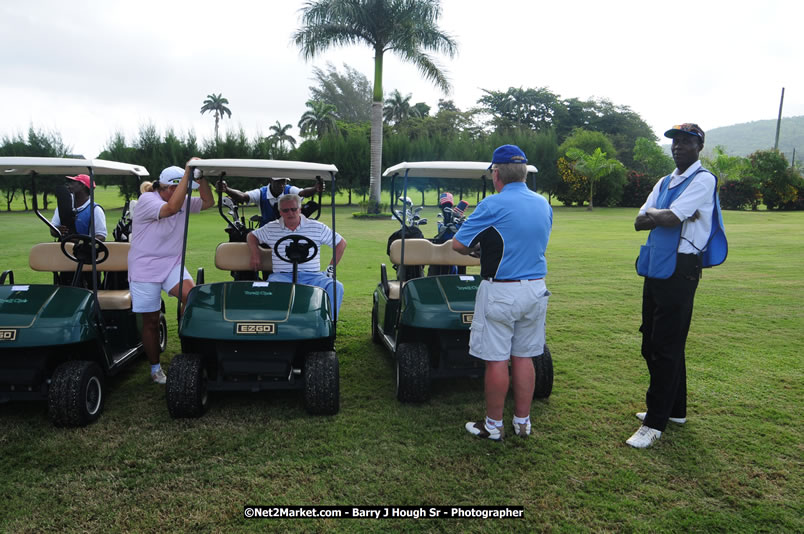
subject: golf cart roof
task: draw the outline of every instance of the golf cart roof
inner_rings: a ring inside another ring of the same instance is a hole
[[[388,168],[382,175],[388,177],[397,174],[404,175],[406,171],[409,178],[456,178],[460,179],[475,178],[480,178],[488,174],[489,162],[455,161],[431,161],[427,162],[403,162]],[[528,173],[537,173],[536,166],[528,165]]]
[[[142,166],[98,159],[53,158],[49,157],[0,157],[0,175],[29,175],[33,174],[56,175],[64,175],[86,173],[91,168],[94,175],[134,175],[140,177],[145,177],[149,175],[148,171]]]
[[[306,179],[313,180],[320,178],[325,181],[331,181],[333,173],[337,173],[337,166],[330,164],[313,163],[296,161],[253,159],[202,159],[192,161],[191,166],[202,170],[203,174],[208,177],[220,176],[224,174],[228,176],[265,178],[278,177],[287,177],[293,179]]]

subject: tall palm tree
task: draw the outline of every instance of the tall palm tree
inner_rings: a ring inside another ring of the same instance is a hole
[[[426,51],[439,52],[454,58],[458,46],[451,36],[443,32],[437,24],[441,11],[440,0],[308,0],[302,10],[302,27],[292,36],[306,60],[334,46],[357,44],[369,45],[374,51],[374,82],[371,114],[370,157],[370,197],[376,212],[379,207],[381,184],[383,105],[382,76],[384,52],[391,51],[403,60],[416,65],[423,76],[447,93],[451,88],[445,74]]]
[[[404,97],[402,95],[398,90],[394,90],[394,91],[389,98],[385,100],[383,117],[385,121],[390,122],[398,123],[406,119],[411,115],[412,109],[410,103],[411,93]]]
[[[269,130],[273,132],[268,138],[271,142],[278,144],[283,150],[286,142],[291,146],[291,150],[296,148],[296,139],[286,132],[293,126],[290,124],[283,125],[277,120],[275,125],[270,126]]]
[[[231,110],[226,106],[230,102],[224,97],[222,97],[222,93],[216,95],[214,94],[207,95],[207,99],[203,103],[200,112],[202,114],[209,111],[214,113],[215,123],[215,139],[218,140],[218,132],[219,120],[223,118],[224,114],[231,118]]]
[[[302,116],[298,124],[302,136],[309,137],[315,136],[320,139],[325,133],[337,130],[335,116],[336,110],[335,106],[325,102],[310,100],[306,104],[309,108]]]

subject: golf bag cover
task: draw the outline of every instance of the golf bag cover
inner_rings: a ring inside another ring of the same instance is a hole
[[[304,216],[309,218],[320,209],[320,204],[313,200],[310,200],[304,204],[301,209],[301,212]]]
[[[439,200],[439,206],[442,212],[442,222],[439,226],[439,231],[442,225],[448,225],[452,221],[453,215],[453,197],[451,193],[447,192],[441,194]]]
[[[453,209],[453,213],[456,218],[459,218],[463,216],[465,210],[469,205],[467,201],[461,200]]]
[[[59,213],[59,217],[62,225],[68,228],[68,234],[73,234],[77,233],[75,223],[74,200],[66,185],[63,184],[56,187],[54,193],[57,200],[57,206]]]

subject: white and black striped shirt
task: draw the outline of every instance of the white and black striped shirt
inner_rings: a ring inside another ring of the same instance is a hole
[[[313,259],[307,262],[299,264],[299,272],[320,272],[320,246],[325,245],[332,247],[333,232],[329,227],[318,221],[301,216],[299,226],[294,230],[288,229],[281,218],[270,222],[262,227],[254,230],[253,234],[261,244],[267,244],[272,250],[272,258],[273,272],[292,272],[293,268],[291,263],[283,261],[277,257],[274,244],[281,238],[290,235],[300,235],[308,238],[319,246],[319,251]],[[335,246],[343,239],[335,232]],[[284,249],[289,242],[282,245],[282,254],[287,258],[287,254]]]

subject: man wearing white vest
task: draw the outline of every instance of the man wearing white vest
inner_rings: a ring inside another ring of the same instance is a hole
[[[641,332],[642,336],[642,354],[646,361],[650,375],[650,383],[646,396],[647,411],[635,414],[644,423],[625,443],[637,448],[647,448],[660,438],[669,421],[678,424],[686,423],[686,384],[685,345],[692,316],[694,298],[702,268],[720,264],[726,259],[727,247],[717,193],[717,178],[701,166],[699,155],[704,145],[704,132],[697,124],[685,123],[665,131],[665,136],[672,139],[672,156],[677,167],[672,174],[659,180],[635,220],[635,230],[651,230],[646,245],[642,246],[637,263],[637,273],[644,276]]]

